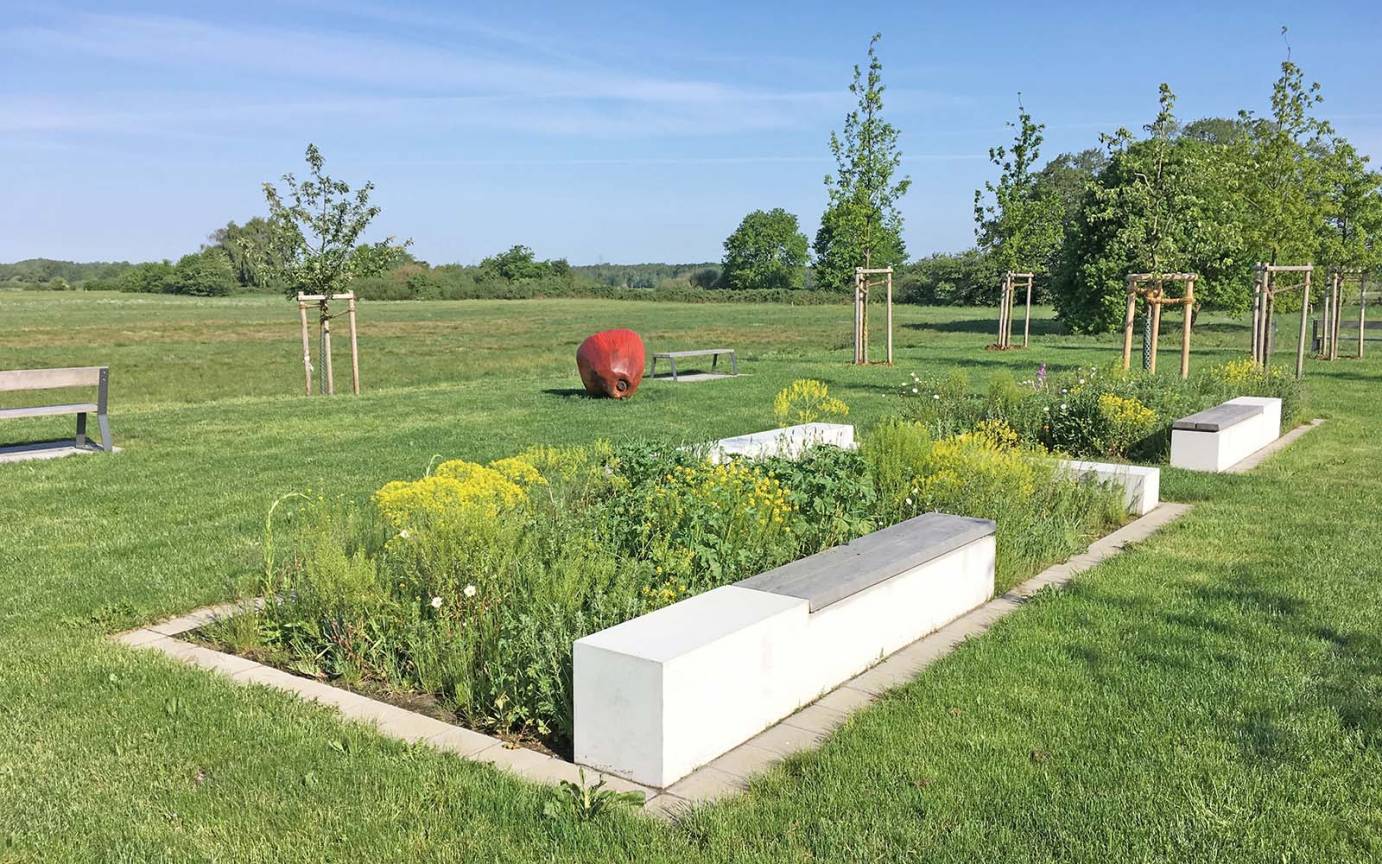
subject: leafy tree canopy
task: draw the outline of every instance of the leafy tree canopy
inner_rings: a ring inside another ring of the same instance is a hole
[[[269,210],[267,236],[242,240],[258,274],[279,286],[291,298],[300,292],[330,296],[347,291],[355,278],[379,275],[393,265],[410,242],[397,243],[392,236],[374,243],[361,242],[362,235],[381,210],[369,202],[374,185],[368,182],[353,192],[348,184],[323,174],[324,159],[314,144],[309,144],[305,153],[311,176],[300,183],[292,173],[283,174],[284,192],[268,182],[262,185]]]
[[[867,74],[855,65],[850,90],[857,100],[855,109],[848,113],[841,133],[831,133],[830,148],[838,166],[834,175],[825,178],[829,201],[814,243],[816,282],[822,289],[847,290],[853,279],[855,267],[899,266],[907,257],[902,236],[902,217],[897,205],[910,186],[909,177],[895,178],[901,163],[897,129],[883,118],[882,66],[876,51],[882,34],[875,34],[869,45]]]
[[[799,289],[803,287],[808,256],[808,240],[800,230],[797,217],[781,208],[768,211],[756,210],[746,215],[734,232],[724,242],[725,253],[722,266],[722,280],[727,287],[733,289]]]
[[[1033,169],[1039,158],[1043,126],[1034,122],[1030,114],[1019,105],[1018,122],[1009,126],[1016,129],[1012,145],[989,148],[989,159],[1000,171],[998,183],[986,181],[983,189],[975,191],[974,206],[977,240],[980,249],[990,254],[999,271],[1040,272],[1045,270],[1062,237],[1062,202],[1049,187],[1042,187]]]

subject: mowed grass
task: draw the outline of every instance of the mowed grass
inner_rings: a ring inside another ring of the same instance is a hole
[[[1111,361],[1118,351],[1113,339],[1059,336],[1044,310],[1030,351],[990,352],[992,310],[898,308],[898,367],[848,367],[849,307],[674,305],[577,301],[364,304],[361,315],[364,397],[305,400],[294,306],[274,297],[199,301],[153,296],[0,294],[0,368],[111,364],[114,432],[125,453],[0,467],[0,861],[890,861],[1062,860],[1362,861],[1382,857],[1382,617],[1373,529],[1382,515],[1382,442],[1377,441],[1379,361],[1309,363],[1312,405],[1331,421],[1248,477],[1204,477],[1166,471],[1164,497],[1198,502],[1195,511],[1164,533],[1034,603],[853,720],[816,753],[795,758],[738,797],[666,826],[629,811],[590,824],[540,815],[554,792],[442,754],[390,742],[323,709],[106,642],[108,632],[230,597],[258,559],[264,513],[278,495],[307,488],[362,498],[389,479],[419,475],[434,454],[488,460],[530,445],[643,435],[693,440],[768,428],[772,395],[798,376],[825,379],[864,425],[890,411],[905,375],[967,368],[977,382],[1001,368],[1025,378],[1043,360],[1053,368]],[[627,404],[581,398],[571,359],[581,338],[602,326],[634,326],[656,347],[738,346],[745,377],[696,385],[650,382]],[[1197,365],[1246,354],[1246,320],[1204,315],[1195,339]],[[64,421],[0,424],[0,443],[67,434]],[[349,363],[337,344],[338,387]],[[1161,362],[1174,370],[1174,333]]]

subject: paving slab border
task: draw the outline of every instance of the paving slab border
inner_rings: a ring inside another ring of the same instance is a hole
[[[0,447],[0,464],[17,464],[26,462],[64,458],[69,456],[101,454],[110,455],[95,445],[78,446],[70,439],[36,442]],[[111,454],[122,452],[123,448],[113,445]]]
[[[1190,510],[1190,504],[1163,503],[1156,509],[1091,544],[1088,551],[1054,566],[892,655],[662,791],[590,769],[584,772],[586,785],[604,780],[609,789],[643,793],[645,813],[669,819],[697,804],[711,802],[746,789],[750,778],[792,754],[816,748],[855,712],[866,707],[889,690],[907,683],[927,666],[1020,607],[1027,597],[1046,587],[1061,585],[1123,549],[1127,544],[1143,540]],[[527,749],[512,747],[501,739],[420,714],[322,682],[293,674],[177,637],[219,620],[263,605],[257,600],[215,605],[111,636],[114,642],[133,648],[157,651],[174,659],[222,674],[238,683],[269,686],[334,708],[349,720],[369,724],[385,736],[430,747],[500,768],[527,780],[554,785],[563,781],[581,783],[583,766]]]

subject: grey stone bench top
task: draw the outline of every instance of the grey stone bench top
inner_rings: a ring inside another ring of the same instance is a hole
[[[993,521],[938,513],[928,513],[736,583],[740,587],[806,599],[812,613],[993,533],[997,527]]]
[[[674,358],[681,357],[702,356],[716,354],[731,354],[735,353],[735,349],[727,348],[710,348],[709,349],[687,350],[654,352],[654,357],[665,358]]]
[[[1219,432],[1264,413],[1262,405],[1225,403],[1216,407],[1208,409],[1178,420],[1173,425],[1173,430],[1210,432]]]

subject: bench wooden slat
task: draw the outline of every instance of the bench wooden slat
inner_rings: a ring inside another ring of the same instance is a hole
[[[0,371],[0,392],[52,389],[86,386],[98,386],[101,372],[105,367],[69,367],[63,368]]]
[[[0,409],[0,419],[13,419],[29,417],[50,416],[98,412],[98,405],[94,403],[76,403],[70,404],[4,409]]]
[[[1225,403],[1178,420],[1173,425],[1173,430],[1211,432],[1219,432],[1264,413],[1261,405]]]
[[[716,354],[730,354],[734,353],[735,349],[723,348],[715,348],[711,349],[669,351],[665,352],[654,352],[654,357],[665,358],[670,358],[700,356],[704,356]]]
[[[934,512],[925,514],[736,583],[741,587],[808,600],[810,612],[816,611],[994,533],[997,527],[993,521]]]

